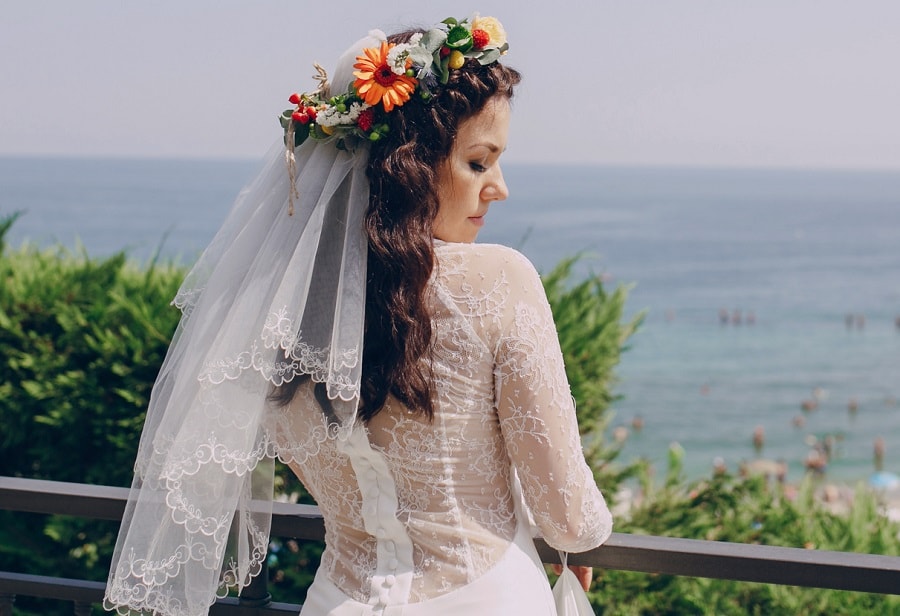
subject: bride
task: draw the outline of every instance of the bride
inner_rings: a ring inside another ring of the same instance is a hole
[[[268,545],[273,460],[285,461],[317,501],[326,525],[326,548],[302,615],[554,614],[553,597],[531,538],[538,533],[556,549],[580,552],[602,544],[613,529],[610,513],[583,457],[574,410],[551,312],[536,270],[524,256],[508,247],[474,243],[494,204],[509,196],[499,162],[507,143],[511,97],[521,75],[501,62],[508,48],[505,31],[495,18],[476,16],[388,36],[374,30],[341,56],[330,83],[321,67],[316,92],[294,95],[282,119],[287,147],[274,152],[258,178],[243,191],[221,230],[188,276],[175,301],[184,314],[154,388],[136,465],[136,474],[107,586],[106,609],[178,615],[201,614],[230,587],[243,588],[259,570]]]

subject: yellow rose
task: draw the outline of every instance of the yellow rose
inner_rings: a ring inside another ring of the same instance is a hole
[[[489,47],[499,47],[507,43],[507,35],[501,23],[495,17],[484,17],[476,16],[472,23],[472,29],[480,29],[488,33],[490,37]]]

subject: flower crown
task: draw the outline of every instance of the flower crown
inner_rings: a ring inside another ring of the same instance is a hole
[[[427,102],[441,84],[446,84],[451,70],[460,69],[470,57],[485,65],[498,61],[508,48],[505,30],[496,18],[476,15],[471,20],[448,18],[425,32],[413,34],[408,43],[393,44],[383,40],[380,47],[366,48],[356,59],[354,75],[355,79],[344,93],[325,98],[328,88],[326,72],[317,64],[319,88],[310,93],[292,94],[288,100],[296,107],[284,111],[280,116],[287,148],[297,147],[310,137],[317,139],[338,138],[338,147],[344,147],[344,137],[352,136],[371,141],[378,141],[389,131],[385,115],[406,103],[415,94]]]

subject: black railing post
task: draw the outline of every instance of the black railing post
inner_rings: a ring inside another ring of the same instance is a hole
[[[13,616],[13,604],[14,604],[16,595],[8,593],[0,593],[0,616]]]
[[[252,579],[250,584],[244,588],[239,597],[239,605],[247,607],[260,607],[265,606],[271,603],[271,596],[267,589],[268,579],[268,565],[264,558],[259,574]]]
[[[74,616],[91,616],[92,612],[92,604],[88,602],[82,601],[74,601]]]

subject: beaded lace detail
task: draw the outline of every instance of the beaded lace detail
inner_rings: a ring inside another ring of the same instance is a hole
[[[601,544],[611,533],[613,519],[583,457],[574,411],[552,315],[538,275],[524,255],[500,245],[436,243],[437,265],[430,292],[434,338],[433,370],[436,395],[434,421],[410,412],[394,399],[363,430],[368,444],[361,450],[342,450],[340,442],[330,439],[320,443],[316,455],[293,460],[291,466],[318,502],[326,521],[326,549],[321,564],[332,582],[360,603],[376,600],[378,576],[409,573],[407,602],[425,601],[467,585],[497,563],[513,540],[518,523],[512,474],[518,475],[525,503],[540,533],[553,548],[581,552]],[[324,433],[325,421],[308,388],[302,388],[279,424],[279,437],[289,442],[319,442],[313,435]],[[398,529],[382,534],[379,520],[399,523]],[[411,543],[409,570],[404,570],[403,544]],[[357,454],[373,461],[374,469],[367,475]]]

